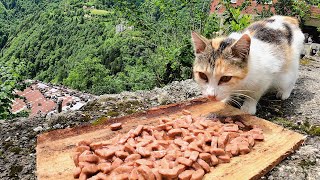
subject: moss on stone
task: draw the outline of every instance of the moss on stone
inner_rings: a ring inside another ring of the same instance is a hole
[[[116,111],[110,111],[106,113],[106,115],[111,117],[115,117],[120,115],[120,113]]]
[[[9,151],[15,153],[15,154],[19,154],[22,150],[21,148],[17,147],[13,147],[9,149]]]
[[[126,110],[126,114],[132,114],[136,112],[137,112],[137,111],[133,109],[128,109],[130,110]]]
[[[9,141],[8,142],[4,142],[4,149],[7,150],[12,146],[13,146],[13,142]]]
[[[310,64],[311,60],[307,58],[304,58],[300,60],[300,64],[302,65],[306,65]]]
[[[312,161],[303,159],[303,160],[300,161],[299,164],[301,167],[305,168],[316,165],[316,161]]]
[[[23,167],[21,166],[16,166],[14,165],[10,167],[10,174],[9,172],[10,177],[14,177],[19,175],[17,174],[20,173],[22,171]]]
[[[108,120],[108,118],[104,116],[101,117],[92,122],[92,125],[98,125],[102,124]]]
[[[270,121],[283,125],[282,126],[296,130],[299,130],[304,132],[309,135],[314,136],[320,136],[320,126],[315,125],[311,125],[307,119],[303,122],[300,124],[296,124],[284,118],[278,117],[274,118]]]

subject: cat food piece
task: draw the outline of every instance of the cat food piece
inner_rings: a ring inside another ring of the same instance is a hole
[[[100,172],[94,176],[93,176],[90,178],[86,180],[108,180],[109,179],[107,175],[101,172]]]
[[[201,180],[203,177],[205,173],[203,169],[199,169],[197,170],[192,174],[191,179],[192,180]]]
[[[170,167],[168,160],[167,161],[164,157],[162,160],[161,158],[160,165],[161,163],[161,168],[165,169],[169,169],[169,165]]]
[[[208,163],[207,163],[203,160],[202,159],[198,159],[197,161],[203,169],[207,172],[211,171],[210,170],[210,167]]]
[[[132,166],[124,165],[122,166],[118,166],[117,168],[113,169],[113,171],[111,172],[118,174],[125,174],[123,173],[128,174],[135,168]]]
[[[191,154],[191,151],[187,150],[186,151],[185,150],[183,155],[185,158],[189,158]]]
[[[218,156],[219,162],[224,163],[229,163],[230,161],[230,156],[226,155],[221,155],[223,156]]]
[[[207,161],[209,161],[211,157],[211,154],[207,153],[200,153],[199,156],[202,160]]]
[[[197,160],[199,153],[198,151],[192,151],[189,158],[190,160],[195,161]]]
[[[201,151],[203,150],[198,147],[198,143],[195,141],[192,142],[188,145],[188,149],[192,151],[194,151],[203,152]]]
[[[99,162],[99,157],[93,154],[89,154],[87,155],[80,155],[79,158],[79,162],[84,162],[95,163]]]
[[[202,169],[204,169],[202,167],[198,162],[194,162],[192,165],[192,166],[195,170]]]
[[[211,148],[217,148],[218,146],[217,147],[218,141],[218,137],[214,136],[213,136],[211,140]]]
[[[111,149],[98,149],[96,150],[95,151],[95,152],[97,155],[107,159],[112,157],[115,153],[115,150]]]
[[[240,154],[242,155],[246,154],[250,152],[250,149],[247,144],[243,143],[239,143],[238,145]]]
[[[124,151],[128,152],[129,154],[133,154],[135,151],[134,147],[133,147],[129,144],[127,142],[124,146]]]
[[[188,110],[184,110],[186,109],[182,110],[182,114],[185,115],[191,115],[191,112]]]
[[[138,164],[139,166],[143,165],[151,167],[153,167],[153,162],[145,159],[139,159],[135,161],[137,165]]]
[[[136,143],[136,147],[143,147],[147,145],[152,141],[144,139],[141,141],[137,144]]]
[[[153,168],[152,170],[151,168],[153,175],[154,173],[155,180],[162,180],[162,177],[160,173],[159,174],[159,169],[157,168]]]
[[[130,154],[128,152],[122,151],[118,151],[114,153],[116,154],[115,155],[120,158],[123,159],[124,159]]]
[[[124,173],[123,174],[111,175],[111,179],[109,180],[127,180],[129,176],[128,174]]]
[[[86,166],[93,165],[91,163],[85,162],[79,162],[79,166],[81,169]]]
[[[223,131],[230,132],[236,132],[240,129],[239,128],[237,124],[225,124],[223,127]]]
[[[179,176],[178,176],[180,180],[190,180],[192,175],[195,171],[193,170],[187,170],[183,171],[180,175],[179,173]]]
[[[73,172],[73,177],[75,178],[79,178],[81,172],[81,168],[80,167],[76,167]]]
[[[120,166],[122,163],[123,165],[123,161],[119,158],[117,158],[112,162],[111,167],[113,170]]]
[[[81,153],[85,151],[90,151],[90,147],[85,145],[79,145],[81,146],[77,146],[76,151],[76,152],[80,152]]]
[[[262,134],[253,133],[252,136],[254,140],[264,140],[264,135]]]
[[[239,127],[244,128],[245,128],[245,126],[242,122],[238,121],[233,122],[239,126]]]
[[[174,140],[174,142],[176,145],[183,146],[188,146],[189,144],[189,143],[179,138],[178,138]]]
[[[78,152],[74,153],[73,158],[73,159],[75,166],[78,166],[79,164],[79,158],[80,154],[81,153]]]
[[[139,154],[132,154],[128,156],[127,157],[124,161],[124,162],[128,162],[135,161],[139,159],[141,159],[141,155]]]
[[[178,164],[178,162],[174,161],[170,161],[169,159],[169,168],[171,169],[177,166]]]
[[[169,130],[167,134],[169,135],[167,136],[174,137],[182,134],[182,130],[180,129],[173,129]]]
[[[209,147],[211,146],[207,145],[204,143],[203,145],[202,143],[202,148],[204,153],[210,153],[211,148]]]
[[[135,136],[139,136],[142,131],[144,126],[142,125],[138,125],[137,127],[133,132],[133,133]]]
[[[211,165],[214,166],[218,164],[219,164],[219,160],[215,155],[211,155]]]
[[[213,154],[217,156],[222,155],[226,154],[225,153],[224,149],[220,148],[211,148],[210,150],[211,154]]]
[[[172,168],[174,169],[159,169],[159,173],[166,178],[174,178],[178,177],[178,169],[176,168]]]
[[[177,160],[178,163],[188,166],[191,166],[193,162],[193,161],[184,157],[178,157]]]
[[[112,168],[111,163],[107,162],[106,163],[102,163],[98,164],[98,169],[102,172],[106,174],[109,174],[107,173],[111,172]]]
[[[114,123],[110,125],[111,130],[114,131],[118,130],[122,128],[122,123]]]
[[[181,164],[179,164],[175,166],[174,169],[177,169],[178,174],[181,174],[186,168],[186,166]]]
[[[224,149],[229,137],[228,133],[225,133],[221,134],[218,138],[218,148],[220,148]]]
[[[151,155],[151,152],[147,149],[143,147],[137,147],[136,149],[137,153],[138,153],[143,157],[147,157]]]
[[[134,168],[131,172],[129,176],[129,180],[138,180],[139,178],[139,174],[137,170],[137,168]]]
[[[155,179],[154,175],[152,171],[148,166],[142,165],[136,170],[144,177],[144,179],[148,180],[146,179],[151,180],[155,180]]]
[[[83,173],[81,173],[79,177],[79,180],[87,180],[87,174]]]
[[[166,154],[167,152],[165,150],[162,150],[158,151],[153,151],[151,152],[151,156],[157,159],[159,159],[163,158]]]
[[[83,167],[81,173],[83,173],[87,175],[92,175],[98,172],[99,171],[98,166],[94,164],[89,164],[91,165],[87,165]]]

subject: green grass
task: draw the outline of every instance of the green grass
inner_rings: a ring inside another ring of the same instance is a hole
[[[102,10],[94,9],[92,9],[90,10],[91,14],[98,15],[106,15],[112,13],[110,11]]]

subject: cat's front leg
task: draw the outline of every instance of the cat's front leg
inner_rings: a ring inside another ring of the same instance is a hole
[[[247,99],[247,101],[246,99],[241,107],[241,110],[250,114],[254,115],[256,112],[257,101],[251,99]]]

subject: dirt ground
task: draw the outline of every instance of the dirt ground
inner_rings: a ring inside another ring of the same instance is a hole
[[[198,87],[193,80],[185,80],[187,81],[174,82],[162,88],[158,88],[148,91],[124,92],[120,94],[106,95],[100,96],[97,100],[93,101],[79,111],[64,113],[55,115],[49,118],[20,118],[8,121],[0,121],[0,179],[36,179],[36,168],[35,164],[36,156],[35,152],[36,140],[36,136],[40,133],[51,130],[77,126],[85,124],[96,124],[106,118],[120,116],[133,113],[147,109],[151,107],[183,101],[197,97],[201,95]],[[269,120],[306,135],[307,139],[304,145],[297,151],[278,165],[262,179],[297,179],[295,180],[308,179],[312,180],[320,179],[320,117],[320,112],[319,108],[320,102],[320,57],[317,58],[301,60],[300,76],[293,92],[290,98],[284,101],[277,100],[273,93],[265,95],[259,103],[257,112],[257,116]]]

